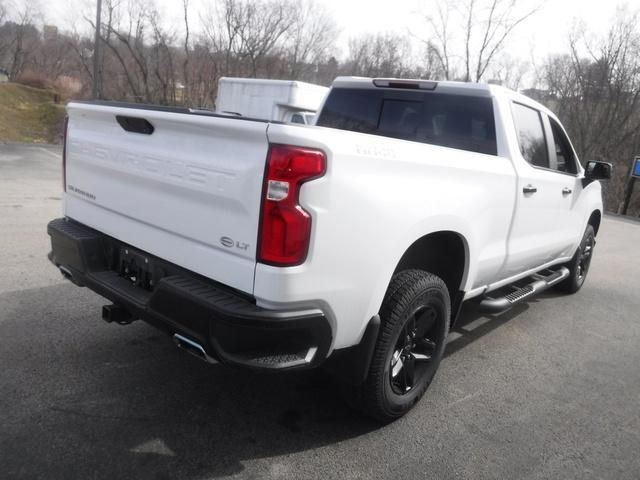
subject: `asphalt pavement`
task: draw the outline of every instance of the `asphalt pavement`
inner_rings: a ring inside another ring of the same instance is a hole
[[[482,316],[472,304],[464,307],[461,324],[451,335],[446,354],[432,387],[413,411],[395,423],[381,427],[348,409],[328,378],[319,373],[264,375],[203,363],[174,347],[170,339],[141,321],[125,327],[105,324],[100,318],[100,308],[106,302],[92,292],[65,282],[47,260],[46,222],[61,215],[60,149],[46,146],[0,145],[0,479],[211,479],[215,478],[280,479],[640,479],[640,223],[608,216],[603,221],[588,281],[580,293],[570,296],[548,293],[500,316]]]

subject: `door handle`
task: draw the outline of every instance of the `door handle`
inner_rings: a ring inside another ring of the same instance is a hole
[[[530,184],[529,184],[523,187],[523,193],[526,194],[530,194],[535,193],[537,192],[537,188],[534,186]]]
[[[572,189],[566,187],[562,189],[562,194],[564,195],[568,195],[572,193]]]

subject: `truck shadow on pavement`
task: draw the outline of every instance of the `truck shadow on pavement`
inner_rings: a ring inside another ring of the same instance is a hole
[[[450,356],[482,337],[490,333],[528,310],[530,302],[536,302],[536,297],[527,302],[517,304],[511,309],[503,313],[496,315],[486,314],[480,311],[477,304],[473,301],[469,301],[463,304],[459,318],[450,333],[444,356],[445,358]]]
[[[106,324],[99,319],[99,307],[105,302],[90,291],[63,284],[44,288],[0,294],[0,334],[4,340],[0,355],[0,384],[2,391],[0,398],[0,461],[5,478],[75,478],[198,479],[242,473],[245,462],[313,449],[363,435],[381,427],[347,408],[331,380],[320,372],[262,375],[220,366],[209,366],[175,348],[168,337],[140,321],[125,328]],[[487,321],[469,304],[455,331],[465,333],[446,348],[448,356],[523,312],[527,305]],[[264,469],[262,477],[271,477],[274,466],[270,460],[252,466],[252,471]],[[286,465],[276,465],[279,473],[286,472]]]

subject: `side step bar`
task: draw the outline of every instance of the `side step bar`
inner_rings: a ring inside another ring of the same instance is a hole
[[[559,283],[568,277],[570,273],[566,266],[551,272],[547,275],[543,275],[539,273],[529,276],[535,280],[521,287],[512,286],[513,290],[509,293],[503,296],[495,298],[488,296],[481,300],[479,305],[480,309],[488,313],[500,313],[509,309],[515,305],[533,296],[538,294]]]

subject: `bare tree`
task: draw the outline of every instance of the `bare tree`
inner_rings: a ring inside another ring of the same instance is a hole
[[[443,77],[447,79],[459,77],[466,81],[480,81],[484,79],[490,67],[496,60],[510,35],[523,23],[540,9],[540,5],[523,10],[517,0],[465,0],[459,4],[454,4],[445,0],[434,0],[436,8],[429,8],[430,13],[423,16],[428,34],[419,36],[429,51],[433,52],[439,61]],[[461,34],[461,39],[453,37],[455,32]],[[463,27],[455,28],[458,24]]]
[[[316,72],[318,64],[329,59],[331,51],[335,50],[335,42],[338,35],[338,29],[335,21],[326,8],[318,4],[313,0],[304,0],[291,4],[293,11],[291,25],[286,36],[285,52],[287,68],[286,77],[293,79],[311,80]]]
[[[183,102],[188,105],[190,97],[190,77],[189,73],[190,53],[190,40],[189,15],[189,0],[183,0],[182,7],[183,5],[183,15],[185,30],[184,42],[183,46],[184,50],[183,73]]]
[[[437,2],[435,14],[426,15],[424,19],[431,31],[432,37],[425,39],[419,36],[417,36],[424,44],[426,57],[430,59],[434,57],[436,58],[440,68],[433,78],[437,78],[441,77],[447,80],[452,79],[452,61],[450,49],[451,31],[450,23],[451,11],[451,4],[448,2]]]
[[[220,10],[213,8],[213,4],[209,4],[209,8],[200,14],[200,21],[202,32],[194,43],[192,55],[194,60],[192,64],[193,77],[194,101],[199,107],[212,107],[215,103],[215,93],[219,77],[230,72],[230,68],[232,53],[224,48],[228,45],[223,33],[225,24],[220,17]]]
[[[110,15],[110,20],[115,18],[116,23],[106,25],[102,36],[102,40],[117,60],[126,78],[132,94],[133,100],[140,101],[152,102],[152,93],[150,87],[150,75],[145,42],[145,36],[150,17],[157,14],[153,4],[147,1],[141,2],[136,2],[129,0],[126,6],[124,21],[121,25],[121,16]],[[113,12],[119,9],[121,3],[116,0],[107,0],[107,10]]]
[[[190,95],[190,104],[194,106],[207,108],[214,105],[218,79],[222,76],[220,55],[222,54],[216,50],[211,49],[206,36],[202,36],[198,41],[194,42],[191,53],[190,80],[191,78]]]
[[[12,81],[16,81],[23,72],[28,63],[32,60],[32,56],[39,46],[39,33],[35,25],[36,16],[39,16],[38,2],[27,2],[17,14],[16,22],[12,22],[11,26],[12,34],[8,48],[10,57],[9,62],[9,77]]]
[[[184,83],[182,89],[183,97],[179,99],[177,97],[178,83],[176,77],[176,50],[171,46],[178,39],[174,32],[168,31],[162,26],[159,15],[155,11],[149,18],[149,23],[152,32],[151,37],[151,41],[148,50],[148,61],[150,70],[152,73],[152,78],[150,82],[153,93],[154,102],[165,104],[187,103],[187,99],[184,97],[186,90]],[[189,65],[188,57],[185,57],[185,61],[183,64],[183,71],[186,76]]]
[[[372,34],[349,39],[349,53],[341,71],[345,74],[375,77],[395,77],[410,76],[413,71],[410,59],[412,54],[410,44],[407,38],[396,34],[387,33],[383,34]]]
[[[519,58],[515,58],[509,55],[502,55],[497,57],[490,67],[488,68],[486,77],[488,82],[498,84],[509,88],[513,90],[518,91],[524,87],[524,81],[528,78],[528,74],[531,73],[531,63],[523,60]]]
[[[576,31],[571,36],[569,44],[570,54],[549,58],[544,67],[544,76],[550,105],[558,114],[569,131],[579,156],[584,160],[603,159],[615,163],[614,177],[608,186],[607,198],[610,209],[617,209],[622,198],[625,181],[628,176],[632,157],[640,150],[640,33],[637,29],[640,13],[624,9],[619,11],[618,16],[604,37],[591,37],[582,31]]]
[[[3,64],[5,57],[10,45],[9,39],[6,33],[5,23],[7,19],[7,9],[4,0],[0,0],[0,29],[3,29],[0,32],[0,67],[4,66]]]
[[[519,13],[516,7],[517,3],[516,0],[491,0],[489,7],[485,11],[485,17],[486,19],[481,31],[481,40],[475,63],[475,81],[482,79],[488,68],[498,52],[502,49],[504,43],[509,36],[518,26],[529,18],[539,10],[540,6]],[[471,7],[469,10],[469,27],[473,19]],[[467,65],[473,60],[467,55],[466,60]],[[469,66],[466,71],[469,72]],[[470,0],[470,4],[474,1]],[[470,78],[467,73],[467,78]]]
[[[250,66],[249,74],[255,78],[258,74],[259,66],[265,66],[263,62],[272,56],[278,53],[279,42],[291,27],[293,20],[292,10],[287,2],[282,0],[268,1],[255,1],[240,1],[240,8],[235,8],[235,15],[232,19],[234,30],[238,32],[238,40],[236,53],[241,57],[248,59]]]
[[[32,66],[39,72],[43,74],[52,82],[62,75],[70,69],[68,49],[69,49],[69,38],[65,35],[58,33],[55,28],[44,40],[41,46],[36,50],[32,56]]]
[[[83,36],[76,30],[68,35],[67,46],[69,68],[64,73],[77,79],[84,86],[84,90],[88,92],[88,86],[93,83],[93,75],[92,60],[93,46],[91,41],[87,38]]]
[[[208,37],[211,41],[213,49],[219,50],[224,52],[224,72],[228,75],[233,75],[235,70],[233,65],[234,55],[238,53],[238,47],[241,26],[238,20],[242,15],[241,11],[243,7],[242,3],[236,0],[224,0],[222,10],[210,11],[210,27],[205,26]]]

